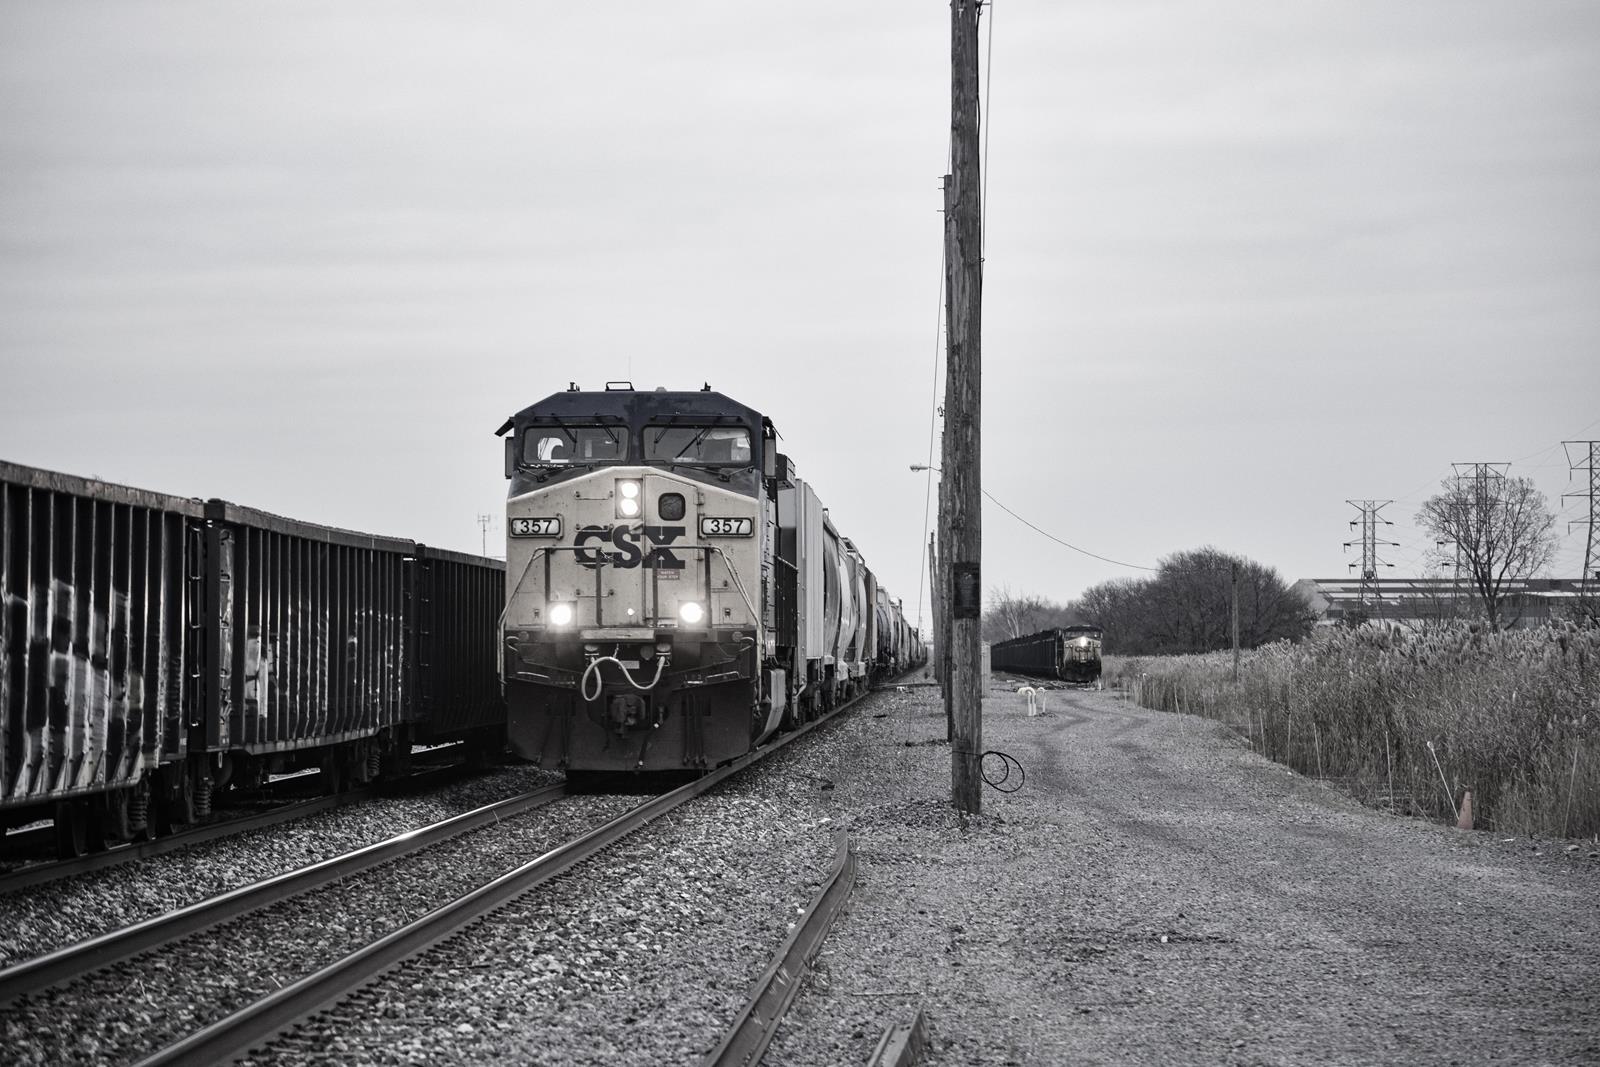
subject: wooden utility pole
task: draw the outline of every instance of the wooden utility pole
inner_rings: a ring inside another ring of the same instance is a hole
[[[932,618],[928,633],[922,636],[932,644],[931,664],[935,681],[942,686],[944,674],[942,662],[947,650],[944,640],[944,591],[939,580],[942,569],[939,564],[936,533],[929,533],[928,560],[932,607]]]
[[[1237,684],[1240,664],[1239,606],[1238,566],[1236,562],[1230,565],[1231,577],[1231,622],[1233,661],[1233,681]]]
[[[978,114],[980,0],[952,0],[952,76],[951,173],[946,179],[947,364],[941,488],[945,506],[940,535],[950,631],[949,678],[945,691],[952,736],[952,803],[958,810],[975,814],[981,810],[982,711],[980,622],[981,606],[981,488],[980,475],[982,227]]]

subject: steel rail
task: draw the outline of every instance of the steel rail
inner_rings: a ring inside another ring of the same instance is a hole
[[[817,728],[833,721],[857,702],[859,695],[831,712],[702,777],[641,804],[583,836],[554,849],[439,908],[338,961],[139,1061],[136,1067],[206,1066],[235,1060],[409,957],[422,953],[469,924],[598,853],[639,828],[712,789],[734,775]]]
[[[455,764],[420,769],[404,778],[356,788],[339,794],[285,802],[268,810],[251,815],[221,820],[147,840],[112,846],[104,851],[90,853],[74,858],[29,864],[0,874],[0,895],[82,874],[148,858],[214,840],[269,827],[329,810],[367,801],[391,791],[401,791],[421,787],[458,769]],[[42,835],[53,840],[55,829],[46,827]]]
[[[0,970],[0,1005],[199,932],[228,920],[507,817],[547,804],[566,795],[566,785],[557,784],[509,798],[329,859],[238,888],[157,917],[68,946]]]
[[[716,1049],[703,1059],[701,1067],[753,1067],[758,1064],[801,985],[834,922],[849,896],[855,882],[856,854],[845,830],[836,835],[836,855],[830,875],[753,989],[750,997]]]
[[[149,840],[113,846],[106,850],[68,859],[37,863],[0,874],[0,894],[9,892],[182,849],[196,844],[266,827],[368,799],[370,795],[363,791],[293,802],[253,815],[210,823]],[[54,830],[45,831],[53,838]]]
[[[910,1067],[919,1061],[927,1043],[924,1015],[920,1007],[909,1020],[896,1022],[887,1027],[868,1062],[867,1067]]]

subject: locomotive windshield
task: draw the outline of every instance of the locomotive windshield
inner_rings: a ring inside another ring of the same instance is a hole
[[[619,461],[626,458],[626,441],[621,429],[602,426],[536,426],[528,430],[523,439],[523,463],[556,466],[594,464]]]
[[[644,461],[649,463],[744,467],[751,463],[751,439],[747,428],[731,426],[673,426],[646,426],[643,435]]]

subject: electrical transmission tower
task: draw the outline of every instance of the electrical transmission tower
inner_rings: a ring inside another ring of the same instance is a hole
[[[1392,521],[1380,517],[1380,511],[1394,501],[1356,500],[1345,501],[1361,512],[1361,519],[1349,522],[1352,529],[1360,524],[1362,530],[1361,545],[1362,549],[1361,570],[1360,602],[1364,608],[1370,599],[1377,594],[1377,570],[1379,566],[1394,567],[1389,563],[1380,560],[1377,553],[1380,546],[1399,547],[1397,542],[1377,538],[1377,523],[1392,526]],[[1348,549],[1358,542],[1348,540],[1343,546]],[[1352,562],[1349,567],[1353,568],[1358,565]]]
[[[1587,605],[1590,585],[1600,580],[1600,550],[1597,546],[1597,512],[1600,508],[1600,458],[1600,441],[1564,441],[1571,472],[1586,471],[1588,476],[1586,491],[1563,494],[1563,499],[1571,497],[1586,497],[1588,501],[1588,515],[1586,520],[1579,520],[1569,523],[1569,530],[1579,522],[1586,522],[1588,528],[1582,573],[1579,589],[1580,602]]]
[[[478,524],[480,525],[481,541],[481,554],[487,557],[487,530],[494,520],[494,516],[480,513],[477,517]]]
[[[1502,504],[1501,484],[1511,463],[1476,463],[1452,463],[1458,485],[1471,484],[1470,506],[1473,512],[1473,529],[1488,532],[1492,525],[1493,510]]]

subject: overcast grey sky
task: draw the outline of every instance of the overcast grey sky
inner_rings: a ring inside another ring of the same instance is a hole
[[[569,381],[717,388],[773,416],[797,465],[908,609],[917,596],[925,482],[906,467],[926,459],[936,364],[941,191],[948,132],[948,8],[943,2],[709,4],[7,2],[0,6],[0,458],[187,495],[223,497],[297,517],[477,551],[477,516],[503,507],[498,423]],[[984,486],[1007,505],[1067,541],[1134,564],[1211,542],[1301,577],[1345,574],[1350,497],[1394,498],[1395,575],[1417,574],[1426,540],[1410,519],[1453,461],[1512,460],[1554,497],[1569,487],[1562,437],[1600,437],[1600,3],[1538,0],[1283,3],[999,0],[993,9],[984,323]],[[1064,599],[1124,570],[1066,551],[989,505],[985,512],[985,584]],[[1576,573],[1583,542],[1565,539],[1562,573]]]

